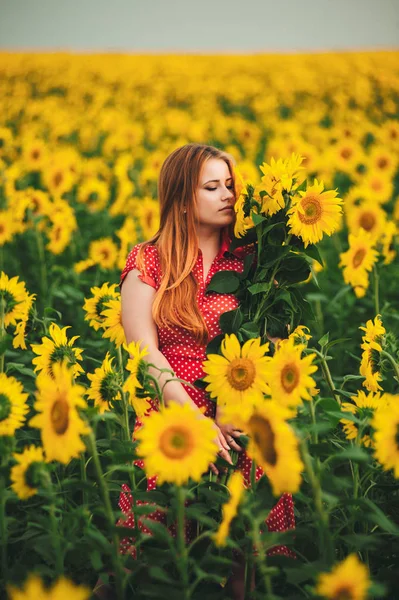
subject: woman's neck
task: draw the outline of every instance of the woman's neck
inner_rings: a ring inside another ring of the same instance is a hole
[[[198,245],[203,255],[208,256],[216,256],[220,249],[221,243],[222,241],[221,230],[217,230],[205,231],[200,231],[198,234]]]

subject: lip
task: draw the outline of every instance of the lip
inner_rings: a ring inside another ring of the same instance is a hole
[[[232,206],[226,206],[228,207],[224,207],[223,209],[220,209],[220,211],[230,210],[234,210],[234,207]]]

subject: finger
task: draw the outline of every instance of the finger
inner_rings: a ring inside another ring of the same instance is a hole
[[[227,451],[229,450],[229,445],[225,438],[223,434],[221,433],[219,436],[219,441],[222,447]]]
[[[221,450],[219,453],[220,456],[227,462],[232,465],[233,463],[230,455],[228,451],[226,450]]]
[[[242,451],[242,447],[233,440],[233,437],[230,442],[230,448],[235,451],[240,452]]]
[[[215,475],[218,475],[219,473],[219,472],[214,463],[210,463],[210,468]]]

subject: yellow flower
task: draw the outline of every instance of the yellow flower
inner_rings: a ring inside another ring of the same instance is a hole
[[[16,325],[18,320],[26,320],[35,295],[29,295],[25,287],[25,283],[21,281],[18,282],[18,276],[9,279],[7,275],[2,271],[0,274],[0,303],[2,300],[4,307],[4,324],[6,328],[10,325]]]
[[[66,164],[57,161],[52,164],[48,164],[43,171],[43,180],[46,187],[53,196],[60,197],[71,189],[75,182],[76,178],[69,169]]]
[[[385,410],[381,410],[375,413],[371,424],[374,430],[375,457],[382,466],[384,470],[388,470],[393,469],[395,478],[399,478],[399,444],[398,440],[399,422],[399,396],[395,395],[392,402],[388,397],[388,405]]]
[[[24,142],[22,150],[22,157],[26,167],[28,171],[40,171],[44,167],[46,162],[48,158],[48,148],[46,144],[42,139],[37,138],[35,139],[28,139]]]
[[[24,424],[28,410],[27,402],[28,394],[23,392],[23,386],[17,379],[0,372],[0,436],[13,436],[16,430]]]
[[[31,347],[34,353],[39,355],[31,361],[35,366],[35,372],[42,371],[48,376],[52,378],[54,364],[59,363],[66,358],[68,365],[72,365],[72,371],[74,378],[84,371],[79,363],[83,349],[73,347],[74,343],[80,336],[74,336],[68,341],[66,331],[71,326],[67,326],[61,329],[57,324],[51,323],[49,327],[49,337],[42,337],[42,344],[32,344]]]
[[[355,554],[351,554],[345,560],[334,567],[330,573],[324,573],[319,575],[316,589],[316,593],[324,598],[332,600],[366,600],[368,589],[371,583],[369,577],[367,567],[361,563]]]
[[[102,211],[106,207],[109,197],[109,187],[107,183],[95,177],[91,177],[79,185],[77,193],[77,198],[78,202],[85,204],[88,208],[90,212]]]
[[[114,268],[118,255],[118,249],[115,243],[109,238],[104,238],[91,242],[89,249],[89,258],[93,260],[96,264],[100,265],[104,269],[110,269]]]
[[[160,211],[159,202],[149,197],[143,197],[137,207],[136,213],[142,233],[143,239],[148,239],[154,235],[158,231],[160,223]]]
[[[117,300],[120,298],[120,294],[116,290],[117,284],[104,283],[101,287],[92,287],[90,291],[94,295],[90,298],[86,299],[83,308],[86,313],[85,320],[89,321],[89,325],[97,331],[103,327],[104,319],[102,312],[106,307],[106,303],[112,300]]]
[[[112,362],[114,359],[110,357],[109,352],[108,351],[102,363],[101,367],[95,369],[94,374],[87,373],[87,377],[91,382],[90,388],[86,391],[88,399],[94,400],[94,405],[98,407],[100,414],[110,409],[110,402],[121,400],[121,396],[119,388],[121,382],[120,379],[120,375],[113,369]]]
[[[9,600],[90,600],[91,592],[87,587],[75,585],[75,584],[63,577],[62,577],[54,584],[49,588],[45,588],[40,578],[35,575],[30,575],[28,579],[21,590],[12,586],[8,586]]]
[[[380,393],[370,393],[367,395],[363,390],[358,391],[357,396],[352,396],[351,399],[354,404],[347,402],[342,403],[341,410],[356,415],[359,419],[370,421],[376,411],[387,408],[388,403],[385,395],[380,396]],[[341,419],[340,421],[343,425],[343,430],[348,440],[356,439],[358,434],[358,427],[354,422],[347,419]],[[368,434],[365,434],[360,441],[368,447],[373,447],[373,442]]]
[[[209,383],[206,389],[210,394],[211,398],[216,397],[219,405],[232,404],[240,404],[253,402],[262,397],[264,393],[268,393],[269,389],[266,377],[266,367],[271,358],[264,355],[269,349],[269,342],[262,345],[260,338],[250,339],[241,347],[235,334],[226,334],[221,345],[222,356],[215,354],[209,354],[203,364],[203,370],[207,375],[203,380]]]
[[[49,241],[45,248],[55,255],[61,254],[71,241],[73,231],[76,229],[75,222],[67,220],[62,212],[56,212],[51,215],[50,220],[50,225],[46,232],[49,239]]]
[[[37,493],[37,488],[40,484],[40,477],[38,477],[38,468],[40,468],[40,464],[44,462],[43,449],[32,445],[24,449],[23,453],[15,454],[12,457],[17,461],[17,465],[13,466],[10,473],[10,478],[12,483],[11,487],[20,499],[24,500],[29,498]]]
[[[357,235],[349,234],[349,249],[345,252],[340,254],[340,261],[339,266],[343,268],[343,275],[345,283],[350,284],[354,289],[356,296],[360,298],[364,296],[369,284],[368,272],[371,271],[378,257],[378,253],[373,246],[372,241],[371,234],[360,229]]]
[[[65,361],[61,364],[53,363],[53,377],[49,377],[44,371],[37,376],[37,392],[34,408],[39,413],[30,420],[29,425],[41,430],[42,445],[48,462],[55,460],[67,465],[72,458],[78,457],[85,450],[85,446],[80,436],[88,434],[90,430],[78,413],[78,408],[83,408],[87,406],[83,396],[86,390],[83,386],[74,384],[71,372]]]
[[[229,532],[230,525],[236,514],[244,492],[244,481],[242,473],[236,470],[232,475],[228,484],[228,488],[230,495],[230,499],[222,506],[223,518],[218,530],[214,535],[213,538],[217,546],[224,546]]]
[[[79,274],[94,266],[96,264],[94,260],[89,258],[78,262],[74,264],[74,271],[78,274]]]
[[[150,407],[150,398],[138,396],[136,390],[143,387],[138,378],[140,370],[144,364],[143,358],[148,355],[147,346],[140,350],[141,341],[136,342],[132,342],[128,345],[124,344],[123,347],[130,355],[126,367],[130,374],[125,382],[123,387],[124,391],[129,393],[129,401],[138,417],[141,418],[146,414]]]
[[[379,369],[380,355],[382,348],[381,344],[384,340],[383,336],[385,335],[386,331],[382,324],[380,315],[377,315],[374,320],[368,320],[365,327],[359,327],[366,333],[362,337],[363,343],[361,347],[363,350],[360,368],[360,373],[366,380],[361,384],[372,392],[376,392],[382,389],[379,383],[382,379]]]
[[[398,230],[396,224],[392,221],[387,221],[383,234],[381,238],[382,248],[382,254],[384,257],[384,264],[390,264],[396,257],[397,253],[394,247],[394,242],[398,234]]]
[[[110,339],[118,347],[125,343],[125,335],[121,319],[121,303],[120,298],[116,299],[112,299],[103,303],[106,309],[102,311],[104,332],[102,337]]]
[[[136,436],[139,441],[137,452],[144,460],[147,476],[158,476],[159,483],[168,482],[183,486],[190,478],[196,481],[200,481],[202,475],[208,468],[209,464],[215,460],[218,451],[218,447],[215,441],[215,431],[213,423],[210,419],[203,417],[200,412],[187,403],[180,405],[172,401],[167,407],[160,412],[152,412],[149,416],[145,417],[143,425],[137,432]]]
[[[302,358],[301,356],[305,346],[301,344],[295,344],[295,339],[290,339],[278,347],[272,359],[268,364],[268,380],[270,387],[272,398],[276,400],[280,405],[291,408],[299,405],[302,400],[311,400],[316,384],[311,375],[317,370],[317,366],[313,364],[313,360],[316,358],[316,354],[310,354]]]
[[[16,233],[17,229],[15,225],[13,214],[10,210],[0,210],[0,247],[9,242],[13,239],[15,233]]]
[[[240,238],[244,236],[248,230],[254,227],[254,223],[250,214],[246,216],[246,205],[247,201],[246,188],[244,188],[237,200],[234,206],[234,208],[236,215],[236,220],[234,226],[234,234],[236,238]]]
[[[370,233],[371,237],[371,241],[375,244],[384,232],[386,225],[386,213],[380,206],[373,201],[361,202],[358,206],[351,207],[347,212],[347,217],[348,227],[351,233],[356,234],[361,228]]]
[[[285,419],[289,415],[272,401],[266,401],[256,405],[250,418],[246,423],[245,429],[251,438],[247,449],[248,455],[260,465],[269,479],[275,496],[279,495],[285,492],[294,493],[298,491],[301,483],[301,473],[303,469],[303,464],[300,458],[298,447],[298,441],[292,429]]]
[[[336,197],[337,193],[335,190],[325,191],[323,182],[319,182],[315,178],[313,186],[308,186],[305,192],[299,191],[301,199],[293,198],[293,206],[286,212],[289,216],[288,225],[291,233],[303,239],[306,248],[309,244],[314,244],[318,242],[323,238],[323,234],[331,235],[339,228],[342,211],[342,200]]]

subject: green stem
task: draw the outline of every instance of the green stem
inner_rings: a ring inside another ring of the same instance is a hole
[[[4,321],[5,321],[5,300],[3,296],[0,296],[0,343],[1,343],[6,333]],[[5,350],[4,352],[0,354],[0,373],[4,373],[5,364]]]
[[[311,351],[317,354],[320,359],[320,363],[323,375],[324,378],[333,396],[339,405],[341,405],[341,402],[339,394],[335,389],[330,370],[323,354],[316,349],[312,347]]]
[[[40,279],[41,301],[41,305],[44,306],[48,303],[48,293],[47,271],[46,264],[44,247],[42,234],[39,230],[36,223],[35,226],[35,231],[36,241],[38,252],[39,257]]]
[[[122,398],[122,402],[124,418],[124,429],[125,439],[130,441],[130,430],[129,413],[129,409],[128,402],[126,394],[123,389],[124,379],[124,369],[122,353],[121,346],[118,346],[117,349],[118,360],[121,379],[120,393]]]
[[[91,453],[96,474],[97,481],[102,499],[105,513],[107,518],[109,527],[112,532],[112,539],[113,543],[112,554],[112,559],[115,573],[116,583],[116,594],[118,600],[123,600],[124,596],[124,577],[123,570],[120,558],[119,547],[119,542],[117,534],[115,530],[115,520],[112,508],[108,487],[105,478],[104,478],[93,432],[91,430],[87,438],[87,445],[90,453]]]
[[[254,493],[255,493],[256,483],[256,461],[253,459],[252,459],[250,476],[251,486],[251,492]]]
[[[64,565],[60,542],[60,535],[58,529],[58,524],[56,514],[56,502],[53,483],[49,474],[47,471],[42,471],[42,483],[48,494],[50,502],[49,511],[51,530],[55,556],[55,570],[57,575],[60,576],[64,574]]]
[[[177,534],[178,556],[178,563],[180,570],[183,589],[183,598],[186,600],[190,597],[189,593],[189,589],[187,555],[187,550],[185,542],[184,520],[185,506],[185,489],[179,485],[177,488]]]
[[[82,494],[82,500],[83,508],[86,509],[88,503],[87,490],[85,485],[87,482],[86,464],[85,457],[84,453],[83,452],[80,458],[80,465],[81,479],[84,484]]]
[[[381,351],[381,355],[387,358],[392,366],[396,376],[397,381],[399,382],[399,367],[392,355],[387,352],[383,350]]]
[[[375,313],[376,315],[380,314],[379,295],[379,274],[376,265],[374,265],[373,269],[374,291],[374,297]]]
[[[332,564],[334,557],[334,549],[332,540],[329,529],[329,517],[323,506],[322,497],[322,492],[319,480],[316,476],[313,467],[311,457],[307,448],[307,444],[305,440],[301,440],[300,444],[302,457],[307,475],[312,489],[316,511],[319,517],[317,521],[319,528],[320,547],[322,552],[329,564]]]
[[[310,407],[310,411],[312,420],[313,428],[312,439],[314,444],[318,444],[318,434],[316,426],[317,423],[316,418],[316,413],[314,401],[312,398],[309,403]],[[319,476],[320,472],[320,458],[317,456],[315,460],[316,471],[316,475]]]
[[[1,551],[1,559],[2,575],[5,580],[8,569],[7,540],[6,506],[6,485],[3,477],[0,477],[0,529]]]
[[[257,551],[256,557],[259,567],[259,569],[263,579],[266,593],[266,598],[271,597],[273,593],[272,589],[272,585],[269,571],[268,570],[266,562],[266,554],[261,537],[259,531],[259,527],[258,523],[254,519],[253,524],[253,531],[252,529],[254,545]]]

